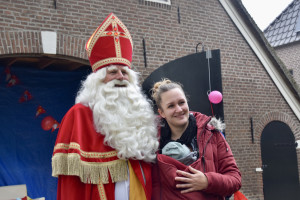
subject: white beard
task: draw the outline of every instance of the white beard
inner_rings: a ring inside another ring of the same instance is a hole
[[[126,81],[113,80],[105,84],[103,82],[97,86],[97,91],[93,93],[93,100],[88,102],[79,102],[89,106],[93,112],[94,125],[97,132],[105,136],[104,140],[106,144],[117,150],[117,154],[120,159],[128,159],[128,158],[147,161],[148,162],[153,162],[156,157],[155,153],[158,147],[157,128],[155,121],[155,116],[149,103],[141,92],[139,87]],[[115,87],[115,84],[124,85],[125,83],[128,87]]]

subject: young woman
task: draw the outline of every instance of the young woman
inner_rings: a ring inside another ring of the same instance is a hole
[[[230,195],[239,190],[241,186],[241,175],[235,161],[229,146],[221,132],[226,126],[218,120],[207,116],[198,112],[190,112],[185,93],[180,85],[167,79],[163,79],[165,80],[155,83],[152,89],[152,97],[155,101],[158,108],[158,112],[161,118],[161,125],[159,129],[160,139],[160,147],[157,156],[157,162],[153,167],[152,181],[153,183],[152,200],[160,199],[162,200],[177,199],[218,200],[224,200],[226,196]]]

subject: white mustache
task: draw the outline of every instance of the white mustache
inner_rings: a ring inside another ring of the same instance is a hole
[[[117,80],[115,79],[107,83],[108,85],[108,86],[113,87],[117,86],[115,85],[123,86],[127,87],[129,85],[129,81],[125,80]]]

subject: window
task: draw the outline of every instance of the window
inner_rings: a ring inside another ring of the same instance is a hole
[[[144,0],[147,1],[154,2],[164,4],[171,5],[171,0]]]

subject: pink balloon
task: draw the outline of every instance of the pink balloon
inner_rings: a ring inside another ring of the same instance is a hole
[[[217,104],[221,102],[222,100],[222,94],[218,91],[212,91],[208,96],[210,102],[214,104]]]

